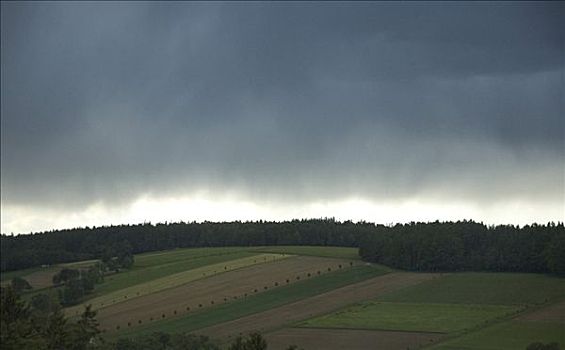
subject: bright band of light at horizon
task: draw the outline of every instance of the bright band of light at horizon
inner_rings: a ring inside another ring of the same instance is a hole
[[[353,198],[337,201],[315,202],[283,206],[272,203],[263,203],[259,204],[230,197],[209,199],[201,195],[188,197],[159,199],[146,196],[122,207],[107,207],[101,204],[92,205],[80,211],[72,212],[59,212],[55,209],[36,210],[30,211],[23,207],[2,208],[1,232],[5,234],[16,233],[27,233],[60,229],[128,224],[153,223],[192,222],[271,221],[284,221],[296,219],[310,219],[333,218],[339,221],[368,222],[387,225],[399,223],[443,221],[472,220],[490,225],[504,224],[525,225],[533,223],[563,222],[562,214],[565,210],[564,206],[554,205],[542,208],[520,201],[509,202],[504,205],[483,206],[452,202],[428,202],[414,199],[394,202],[376,203],[358,198]]]

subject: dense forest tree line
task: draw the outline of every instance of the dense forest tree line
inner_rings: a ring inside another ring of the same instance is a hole
[[[377,225],[365,222],[355,223],[350,221],[342,222],[329,219],[276,222],[176,223],[127,225],[63,230],[23,235],[1,235],[1,270],[6,271],[43,265],[90,259],[106,259],[117,254],[111,252],[118,247],[127,247],[133,254],[175,248],[198,247],[285,245],[311,245],[359,247],[361,256],[366,260],[404,269],[420,271],[449,271],[472,270],[496,271],[545,272],[565,273],[565,231],[563,223],[541,225],[535,224],[522,227],[509,225],[489,226],[471,221],[399,224],[392,226]]]
[[[361,241],[359,253],[364,260],[402,269],[417,271],[463,271],[467,270],[482,271],[552,273],[565,275],[565,230],[562,223],[542,225],[533,224],[520,228],[515,226],[505,225],[490,227],[470,221],[451,223],[420,223],[400,224],[390,227],[376,227],[373,234],[364,236]]]
[[[115,247],[127,245],[134,254],[175,248],[198,247],[245,246],[276,245],[325,245],[357,247],[361,236],[370,233],[374,228],[374,224],[346,222],[342,223],[329,219],[327,220],[298,220],[278,223],[270,222],[186,223],[143,224],[70,229],[22,235],[1,235],[1,271],[7,271],[52,264],[91,259],[101,259]]]

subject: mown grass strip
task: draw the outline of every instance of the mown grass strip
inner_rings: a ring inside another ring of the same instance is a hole
[[[385,330],[429,332],[449,333],[463,331],[497,318],[511,316],[522,310],[522,307],[512,306],[452,304],[387,303],[376,302],[366,302],[339,311],[331,314],[318,317],[299,323],[298,327],[329,328],[364,329],[373,330]]]
[[[290,257],[290,255],[272,254],[260,254],[248,257],[227,261],[181,272],[130,287],[106,294],[88,301],[87,304],[91,304],[94,309],[106,307],[144,295],[155,293],[163,290],[176,287],[197,280],[215,275],[258,264],[276,261]],[[81,312],[84,308],[84,304],[72,307],[65,310],[68,315],[73,316]]]
[[[189,332],[220,323],[229,321],[284,305],[333,290],[351,284],[384,274],[389,271],[377,267],[365,266],[355,266],[343,271],[329,273],[318,277],[275,289],[256,295],[194,313],[181,317],[142,325],[133,329],[109,334],[110,338],[127,337],[132,337],[157,331],[172,332]]]

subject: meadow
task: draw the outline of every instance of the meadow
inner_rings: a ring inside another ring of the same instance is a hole
[[[490,273],[465,272],[447,274],[439,280],[422,284],[416,287],[396,292],[384,296],[379,299],[383,301],[400,302],[431,303],[454,303],[477,304],[510,305],[537,304],[543,304],[565,295],[565,279],[541,274],[505,273]]]
[[[318,317],[313,318],[294,324],[293,327],[302,327],[306,333],[309,329],[324,330],[339,329],[343,338],[348,331],[374,330],[373,336],[389,341],[395,338],[394,333],[382,334],[382,330],[398,332],[415,341],[409,346],[443,350],[468,349],[483,350],[525,349],[532,342],[556,342],[565,345],[565,317],[561,314],[565,308],[565,279],[551,276],[536,274],[502,273],[452,273],[441,274],[439,278],[423,282],[419,284],[387,293],[371,301],[361,303]],[[445,333],[443,337],[436,339],[430,337],[428,342],[415,338],[411,332]],[[334,349],[333,344],[324,344],[325,349]],[[286,330],[291,333],[294,328],[290,327]]]
[[[465,330],[494,319],[515,314],[523,309],[518,307],[491,305],[451,304],[431,304],[409,303],[368,302],[360,304],[332,314],[309,320],[298,325],[302,327],[365,329],[450,333]]]

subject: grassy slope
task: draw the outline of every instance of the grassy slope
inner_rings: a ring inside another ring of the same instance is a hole
[[[267,252],[349,259],[354,260],[359,259],[356,248],[316,246],[267,246],[263,247],[222,247],[188,248],[177,249],[139,254],[135,256],[135,263],[133,269],[107,276],[105,282],[96,286],[94,293],[88,295],[84,302],[93,302],[92,300],[110,293],[184,271],[235,259],[248,257],[258,254]],[[53,273],[61,267],[78,268],[92,265],[96,260],[90,260],[51,266],[47,269],[37,268],[6,272],[1,274],[3,284],[9,283],[10,279],[16,276],[24,277],[29,274],[43,270],[47,273]],[[38,289],[23,293],[27,301],[37,294],[47,292],[53,292],[49,289]]]
[[[256,251],[275,253],[281,253],[297,255],[316,256],[322,257],[337,258],[356,260],[360,260],[360,256],[358,254],[358,248],[342,247],[316,246],[266,246],[253,249]]]
[[[382,296],[379,301],[426,303],[486,304],[495,305],[520,305],[537,308],[542,305],[555,302],[565,297],[565,279],[551,276],[535,274],[501,273],[458,273],[448,275],[440,279],[423,283],[419,285]],[[551,322],[519,321],[507,321],[480,329],[442,343],[431,348],[441,350],[468,349],[495,350],[525,349],[528,344],[537,341],[547,342],[557,341],[564,345],[565,325]]]
[[[249,297],[245,300],[240,300],[190,314],[186,316],[144,325],[131,330],[124,330],[118,333],[113,333],[112,337],[127,336],[135,336],[156,331],[175,332],[187,332],[192,331],[219,323],[225,322],[280,306],[329,291],[341,287],[387,273],[387,271],[376,267],[357,266],[346,270],[331,273],[259,294]]]
[[[188,248],[177,249],[139,254],[135,256],[135,263],[132,270],[122,272],[109,278],[113,283],[104,283],[99,289],[98,295],[113,291],[121,288],[148,281],[156,277],[152,274],[154,270],[159,269],[160,277],[181,271],[185,268],[194,268],[187,262],[191,260],[202,259],[203,257],[218,256],[217,262],[248,256],[261,252],[284,253],[288,254],[339,258],[356,260],[360,259],[357,248],[343,247],[313,246],[266,246],[264,247],[222,247]],[[7,282],[17,276],[22,277],[41,270],[57,270],[58,266],[70,268],[83,268],[94,264],[97,260],[89,260],[57,265],[44,269],[38,267],[0,273],[1,281]],[[225,255],[236,254],[237,256],[230,258]],[[196,267],[203,266],[196,263]]]
[[[94,296],[98,296],[121,289],[187,270],[235,259],[247,257],[262,253],[276,253],[350,259],[355,260],[359,259],[356,248],[311,246],[269,246],[267,247],[231,247],[209,248],[195,248],[179,249],[141,254],[135,256],[135,263],[133,269],[108,277],[105,283],[97,287]]]
[[[181,272],[202,267],[209,265],[230,261],[231,260],[250,257],[256,255],[255,253],[240,251],[235,251],[228,254],[201,256],[188,259],[182,259],[168,263],[166,258],[163,262],[157,261],[146,262],[146,261],[136,262],[133,269],[116,274],[107,276],[104,283],[96,287],[94,296],[99,296],[136,285],[144,283]]]
[[[510,321],[486,328],[440,344],[431,348],[435,350],[459,350],[463,349],[484,350],[510,350],[525,349],[530,344],[537,341],[545,343],[558,342],[561,346],[565,346],[565,324],[554,322],[518,321]]]
[[[261,254],[212,264],[207,264],[201,267],[183,271],[143,283],[138,284],[112,292],[104,294],[86,302],[92,304],[94,308],[106,307],[132,298],[153,293],[185,284],[212,275],[232,271],[241,268],[282,259],[289,257],[288,255],[272,254]],[[70,315],[76,314],[83,309],[84,305],[78,305],[65,310]]]
[[[298,325],[305,327],[341,328],[388,330],[437,332],[447,333],[460,331],[499,317],[508,316],[519,311],[521,307],[486,305],[439,304],[390,303],[369,302],[348,308],[338,312],[309,320]]]
[[[182,260],[187,260],[205,257],[215,255],[223,255],[243,252],[251,250],[246,247],[209,247],[205,248],[188,248],[176,249],[164,251],[151,252],[135,255],[135,267],[145,267],[161,265]]]
[[[407,289],[396,291],[381,297],[379,301],[424,303],[454,303],[477,304],[518,305],[529,304],[542,304],[560,297],[565,296],[565,279],[543,275],[533,274],[503,273],[454,273],[437,280],[430,281]]]

